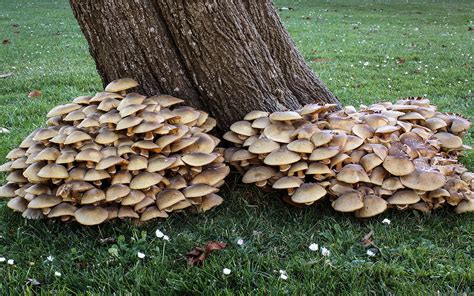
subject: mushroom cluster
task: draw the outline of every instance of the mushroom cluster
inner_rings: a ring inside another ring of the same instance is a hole
[[[0,197],[11,198],[6,205],[27,219],[58,218],[62,221],[74,220],[84,225],[94,225],[116,218],[130,218],[145,221],[159,217],[166,218],[170,212],[188,209],[198,212],[204,212],[222,203],[222,198],[216,194],[231,169],[224,163],[223,148],[217,148],[220,140],[207,133],[216,126],[216,121],[206,113],[187,106],[179,106],[183,100],[167,95],[147,97],[138,93],[126,91],[139,86],[135,80],[126,78],[113,81],[104,90],[93,96],[80,96],[71,103],[55,107],[48,114],[47,128],[40,128],[29,135],[19,146],[8,153],[9,162],[0,166],[0,172],[8,172],[7,183],[0,188]]]
[[[389,208],[402,210],[410,208],[425,212],[447,205],[454,206],[457,213],[474,211],[474,175],[458,162],[459,153],[471,148],[463,144],[462,138],[470,126],[470,121],[458,115],[438,112],[428,99],[410,97],[393,103],[387,102],[360,107],[358,112],[352,105],[336,111],[334,105],[309,104],[299,110],[276,112],[252,111],[246,115],[242,121],[235,122],[223,138],[234,145],[225,151],[225,159],[243,174],[243,182],[270,189],[283,190],[287,193],[282,199],[295,206],[311,205],[327,196],[335,210],[341,212],[354,212],[357,217],[369,217],[377,215]]]

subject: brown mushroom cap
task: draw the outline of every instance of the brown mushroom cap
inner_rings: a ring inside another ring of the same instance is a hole
[[[162,176],[156,173],[148,172],[144,171],[146,172],[142,172],[138,175],[133,178],[130,184],[130,188],[133,189],[146,189],[161,182],[163,178]]]
[[[384,159],[383,166],[387,171],[393,175],[398,176],[403,176],[407,175],[411,173],[415,170],[415,167],[412,161],[406,157],[400,156],[395,156],[389,155]]]
[[[311,136],[311,140],[315,146],[316,147],[318,147],[327,144],[334,138],[334,134],[328,131],[317,131]]]
[[[254,183],[264,181],[269,179],[274,176],[276,172],[272,167],[264,166],[257,166],[249,169],[244,175],[242,179],[243,184],[244,183]]]
[[[182,161],[188,165],[196,167],[203,166],[212,163],[218,156],[218,154],[214,153],[209,153],[211,154],[196,152],[198,153],[192,153],[183,155],[181,158]]]
[[[292,151],[298,153],[308,153],[308,154],[312,153],[315,147],[313,143],[310,141],[306,139],[301,139],[293,141],[287,145],[287,149],[290,151]]]
[[[111,155],[113,156],[109,156],[100,160],[96,166],[96,169],[99,170],[104,170],[109,168],[113,166],[122,164],[126,162],[125,159],[121,158],[122,157]]]
[[[450,133],[444,132],[440,132],[432,136],[440,142],[441,147],[448,149],[455,149],[459,148],[463,145],[462,140],[461,138]]]
[[[77,222],[83,225],[91,226],[92,225],[97,225],[102,223],[108,218],[109,214],[107,210],[103,208],[95,206],[84,206],[80,208],[74,213],[74,216]]]
[[[375,195],[364,195],[363,200],[364,206],[360,209],[355,212],[355,216],[359,218],[366,218],[375,216],[382,213],[383,212],[387,209],[387,202],[382,198]]]
[[[287,176],[279,179],[272,185],[272,188],[277,189],[283,189],[298,188],[304,182],[300,178],[292,176]]]
[[[300,114],[296,112],[292,111],[281,111],[277,112],[274,112],[268,116],[273,121],[288,121],[297,120],[302,118]]]
[[[310,204],[320,199],[326,195],[327,191],[321,185],[314,183],[304,183],[299,187],[291,197],[291,200],[296,203],[301,203]]]
[[[44,194],[36,197],[28,203],[28,208],[37,209],[48,208],[53,207],[62,202],[62,201],[61,197],[56,196],[52,195]]]
[[[17,212],[24,212],[27,208],[28,201],[23,198],[19,196],[18,196],[11,199],[7,202],[7,207]]]
[[[461,214],[470,212],[474,212],[474,200],[472,199],[468,199],[470,200],[463,200],[456,206],[455,211],[457,214]]]
[[[47,117],[50,118],[52,117],[64,115],[81,108],[81,105],[73,103],[69,103],[71,104],[60,105],[55,107],[48,112]]]
[[[68,145],[76,143],[85,141],[93,139],[91,137],[91,136],[84,132],[80,131],[75,131],[73,132],[67,136],[64,142],[65,145]]]
[[[266,154],[271,152],[280,148],[280,145],[276,142],[272,140],[265,137],[263,137],[256,140],[248,147],[248,151],[255,154]]]
[[[409,188],[422,191],[432,191],[442,187],[446,182],[446,177],[441,173],[437,171],[433,170],[415,169],[412,173],[400,177],[400,180],[403,185]]]
[[[347,183],[352,184],[361,182],[365,182],[370,183],[370,180],[366,172],[363,168],[363,167],[357,164],[346,164],[337,175],[337,180]]]
[[[84,177],[84,181],[99,181],[105,179],[107,179],[111,177],[109,173],[108,173],[104,170],[97,170],[92,168],[92,169],[87,170],[87,171]]]
[[[214,168],[210,168],[205,170],[193,178],[190,183],[193,184],[206,184],[212,186],[214,186],[224,179],[230,172],[230,168],[227,166],[220,166],[222,167]]]
[[[103,190],[95,188],[92,189],[88,190],[82,195],[82,197],[80,203],[83,204],[93,204],[101,201],[106,199],[105,193]]]
[[[268,138],[276,142],[283,143],[290,143],[291,141],[291,136],[295,129],[292,125],[286,124],[282,122],[277,122],[272,123],[265,127],[263,134]]]
[[[122,205],[135,205],[141,202],[146,196],[142,191],[138,190],[130,190],[129,194],[124,197],[123,198],[121,202]]]
[[[419,195],[413,190],[402,190],[398,191],[392,196],[387,199],[388,203],[394,205],[402,205],[413,204],[417,203],[421,199]]]
[[[255,120],[255,119],[263,117],[267,117],[269,116],[269,112],[261,111],[251,111],[245,115],[244,120],[251,121]]]
[[[8,198],[12,198],[16,196],[15,191],[16,190],[18,189],[18,185],[14,183],[8,183],[0,187],[0,197]]]
[[[158,208],[158,209],[162,210],[171,206],[181,201],[186,200],[186,199],[183,193],[178,190],[172,189],[166,189],[162,191],[157,194],[156,199],[156,204]]]
[[[265,157],[264,162],[266,165],[270,165],[277,166],[288,165],[297,162],[301,159],[300,155],[285,148],[280,148],[280,149],[272,151],[269,155]]]
[[[113,201],[124,198],[126,196],[130,193],[130,187],[127,186],[122,184],[113,184],[107,189],[106,194],[106,201],[109,201],[107,202]]]
[[[140,217],[138,213],[134,211],[134,209],[130,206],[121,206],[119,209],[118,214],[118,218],[122,219],[129,218],[133,218],[137,219]]]
[[[100,131],[95,138],[95,142],[99,144],[105,145],[110,144],[118,140],[119,138],[119,137],[115,132],[107,130],[103,130],[105,131]]]
[[[131,116],[123,118],[117,123],[116,130],[121,130],[131,128],[136,126],[140,124],[143,120],[144,119],[140,117]]]
[[[195,184],[187,187],[182,190],[182,192],[186,198],[191,198],[204,196],[208,194],[214,193],[219,191],[220,190],[216,188],[206,184]]]
[[[168,95],[160,95],[152,97],[158,104],[166,108],[176,104],[179,104],[184,102],[184,100]]]
[[[37,175],[42,178],[49,179],[65,179],[69,176],[68,172],[64,166],[56,164],[48,164],[42,168],[41,169],[38,173]]]
[[[69,203],[63,202],[50,209],[52,210],[47,215],[48,218],[52,218],[68,216],[74,216],[74,214],[77,209],[77,207]]]
[[[354,192],[348,192],[343,194],[338,198],[332,202],[332,206],[336,211],[343,212],[353,212],[362,208],[364,205],[360,196],[357,191],[352,191]]]
[[[321,147],[314,149],[310,156],[309,155],[309,160],[312,161],[324,160],[329,159],[335,156],[339,153],[340,153],[340,148],[337,146],[333,146],[329,147]]]
[[[237,121],[230,126],[230,130],[240,135],[247,136],[252,136],[256,134],[256,130],[253,128],[252,127],[250,122],[246,121]]]
[[[201,203],[198,207],[198,211],[201,212],[205,212],[219,205],[224,201],[223,198],[216,194],[212,193],[207,195],[202,198],[202,202]]]
[[[138,82],[133,79],[129,78],[120,78],[122,79],[118,79],[111,82],[105,87],[105,91],[108,92],[120,92],[128,89],[133,88],[138,86]]]

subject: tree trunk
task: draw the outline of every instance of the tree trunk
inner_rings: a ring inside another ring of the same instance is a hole
[[[340,103],[306,64],[281,22],[270,0],[194,0],[70,0],[73,11],[89,44],[91,53],[96,62],[97,69],[105,84],[120,77],[132,77],[141,84],[141,91],[148,95],[164,93],[185,99],[188,104],[209,112],[218,120],[219,127],[225,129],[253,109],[271,111],[300,108],[304,104],[319,102]]]

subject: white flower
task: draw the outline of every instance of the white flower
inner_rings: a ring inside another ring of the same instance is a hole
[[[322,255],[327,257],[330,256],[330,250],[326,249],[328,248],[322,247],[321,249],[321,253]]]
[[[309,249],[312,251],[317,251],[319,248],[318,244],[314,243],[312,243],[309,245]]]
[[[6,261],[6,258],[4,257],[0,257],[0,263],[2,263]]]
[[[363,62],[365,63],[362,65],[367,66],[369,65],[369,62]]]
[[[170,240],[169,236],[165,235],[163,236],[163,240],[169,241]]]
[[[14,265],[15,263],[13,259],[10,259],[6,262],[10,265]]]
[[[289,279],[288,278],[287,274],[280,274],[280,279],[285,280]]]
[[[372,250],[367,250],[367,252],[366,252],[369,257],[374,257],[376,255],[375,252],[371,251]]]
[[[61,277],[62,274],[60,272],[56,271],[54,272],[54,276],[59,277]]]
[[[54,259],[54,257],[50,255],[47,257],[48,262],[49,260],[51,263]]]
[[[242,239],[238,239],[237,242],[238,245],[243,245],[244,244],[244,240]]]
[[[383,219],[382,223],[385,224],[390,225],[391,223],[392,222],[388,219],[387,218]]]
[[[161,238],[165,237],[164,236],[164,233],[159,230],[158,228],[155,233],[156,237]]]
[[[227,268],[224,268],[223,271],[224,276],[225,275],[229,275],[231,272],[231,270]]]
[[[137,254],[138,258],[142,259],[145,258],[145,254],[141,252],[138,252]]]

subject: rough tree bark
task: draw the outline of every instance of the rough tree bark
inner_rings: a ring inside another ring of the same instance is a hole
[[[121,77],[132,77],[141,83],[141,91],[149,95],[164,93],[185,99],[189,105],[208,111],[217,119],[221,128],[225,129],[233,122],[239,120],[250,110],[263,110],[272,111],[298,108],[307,103],[322,102],[338,103],[337,99],[307,65],[282,24],[270,0],[102,0],[70,0],[71,7],[89,44],[90,50],[104,84]]]

